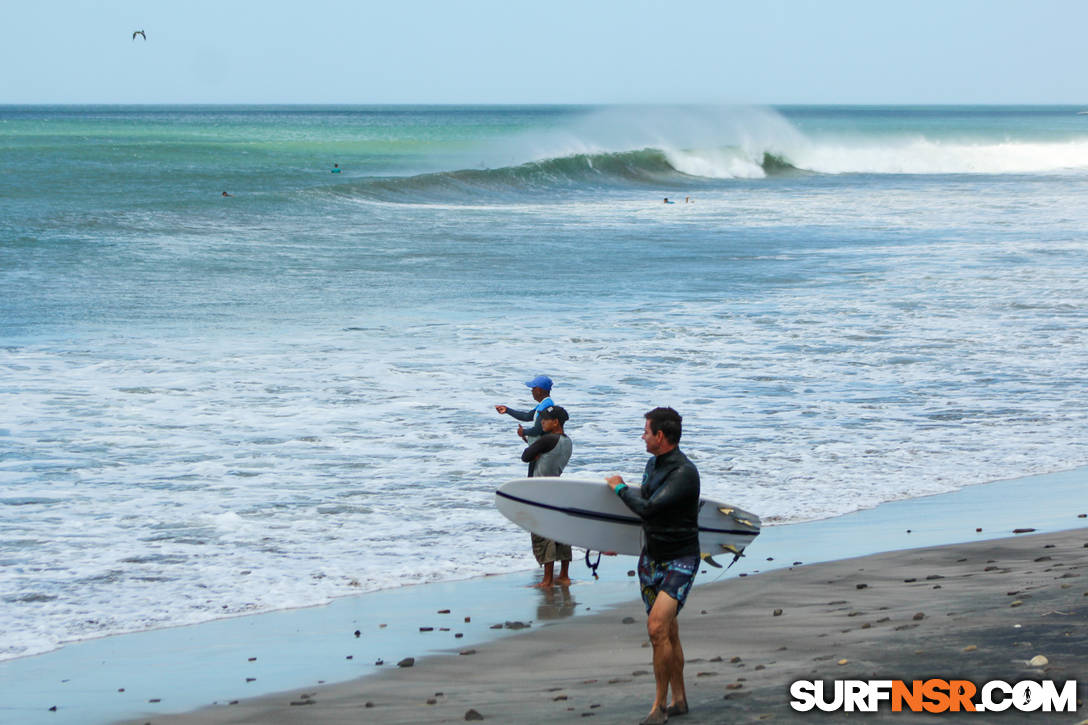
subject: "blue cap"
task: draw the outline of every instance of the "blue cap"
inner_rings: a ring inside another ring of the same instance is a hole
[[[553,381],[547,376],[543,375],[539,375],[524,384],[528,387],[533,388],[538,387],[546,391],[550,391],[553,386]]]

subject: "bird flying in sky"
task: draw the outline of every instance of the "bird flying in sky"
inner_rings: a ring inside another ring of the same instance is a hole
[[[135,30],[132,35],[133,42],[137,36],[141,36],[146,42],[147,39],[144,30]]]

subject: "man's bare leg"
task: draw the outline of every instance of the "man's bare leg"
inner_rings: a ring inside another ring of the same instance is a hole
[[[543,565],[544,569],[544,575],[542,581],[534,586],[541,588],[549,588],[554,586],[554,562],[548,562]]]
[[[673,659],[670,681],[672,700],[666,712],[671,715],[679,715],[687,713],[688,707],[683,676],[684,662],[684,655],[678,632],[678,618],[674,614],[669,634]]]
[[[683,693],[682,672],[683,654],[679,644],[676,617],[678,610],[678,602],[668,594],[659,592],[648,617],[647,627],[653,649],[653,663],[656,687],[655,698],[650,713],[643,722],[648,724],[663,723],[667,720],[667,702],[670,684],[680,677],[680,692]],[[680,665],[678,673],[674,672],[677,668],[678,656]]]
[[[569,568],[571,561],[569,560],[562,560],[560,573],[556,583],[561,586],[569,586],[571,582],[569,575]]]

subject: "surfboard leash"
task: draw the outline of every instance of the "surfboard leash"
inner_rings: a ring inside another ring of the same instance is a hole
[[[601,552],[597,552],[596,562],[591,562],[590,557],[590,551],[588,548],[585,552],[585,565],[591,570],[594,580],[598,580],[599,578],[597,571],[601,558]]]

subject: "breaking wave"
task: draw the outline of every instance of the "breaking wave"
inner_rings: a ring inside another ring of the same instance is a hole
[[[711,154],[688,152],[666,152],[659,149],[647,148],[633,151],[581,154],[530,162],[515,166],[478,170],[470,169],[391,178],[375,178],[335,187],[332,193],[375,200],[410,203],[528,196],[540,193],[626,188],[659,189],[703,187],[709,179],[760,178],[770,175],[799,172],[784,158],[767,152],[754,161],[739,150],[726,149]]]
[[[686,190],[717,188],[741,180],[821,175],[1085,174],[1088,170],[1088,129],[1071,131],[1061,138],[1019,136],[973,126],[970,119],[950,130],[929,126],[892,123],[876,129],[806,128],[803,117],[791,122],[784,114],[768,109],[606,109],[560,127],[541,129],[507,139],[486,150],[480,167],[399,177],[370,178],[325,189],[332,194],[355,199],[403,203],[534,201],[589,191],[633,189],[678,194]]]

